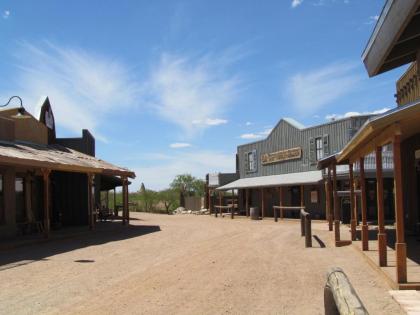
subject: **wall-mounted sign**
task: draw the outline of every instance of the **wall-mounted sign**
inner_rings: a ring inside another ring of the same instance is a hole
[[[310,194],[311,199],[311,203],[318,203],[318,191],[316,190],[312,190]]]
[[[301,147],[295,147],[297,148],[286,149],[288,150],[283,150],[271,153],[263,154],[261,157],[262,165],[275,163],[286,161],[288,160],[299,159],[302,157],[302,151]]]

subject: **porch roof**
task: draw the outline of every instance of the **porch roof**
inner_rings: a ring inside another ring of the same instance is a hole
[[[401,141],[413,135],[420,132],[420,126],[419,122],[420,116],[420,100],[417,101],[407,105],[398,107],[383,114],[369,119],[359,130],[356,134],[347,144],[337,158],[338,163],[348,160],[354,161],[360,157],[368,154],[375,150],[376,146],[382,146],[392,141],[392,137],[397,134],[401,135]]]
[[[307,172],[302,172],[285,174],[277,175],[264,176],[245,178],[240,179],[218,188],[216,190],[222,190],[241,189],[245,188],[268,187],[273,187],[294,185],[313,184],[317,183],[323,179],[321,171],[309,171]]]
[[[0,164],[40,168],[46,168],[58,171],[90,173],[97,173],[107,175],[127,176],[128,177],[135,178],[135,173],[125,168],[119,167],[97,158],[90,156],[69,148],[56,144],[45,145],[28,142],[18,141],[8,142],[10,141],[0,141]]]
[[[365,49],[362,56],[363,61],[370,77],[395,68],[416,60],[416,55],[419,47],[420,39],[420,0],[387,0],[387,1],[378,19],[378,21]]]

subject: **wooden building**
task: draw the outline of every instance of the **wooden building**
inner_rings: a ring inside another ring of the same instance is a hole
[[[0,111],[0,238],[6,238],[27,233],[44,233],[47,237],[52,230],[67,226],[84,225],[94,228],[96,219],[96,210],[99,206],[100,197],[100,191],[114,189],[118,186],[122,186],[124,194],[122,223],[127,224],[129,219],[128,210],[128,178],[134,178],[135,174],[130,170],[116,166],[95,157],[95,138],[85,129],[81,138],[56,138],[54,117],[49,99],[45,98],[43,102],[39,120],[28,113],[18,115],[20,109],[14,108]]]
[[[249,215],[249,207],[259,207],[261,218],[268,217],[298,217],[299,211],[302,207],[311,213],[314,218],[323,219],[327,217],[325,209],[325,187],[323,179],[327,176],[323,172],[317,169],[317,162],[327,156],[340,152],[343,148],[364,123],[372,116],[357,116],[331,121],[317,126],[305,127],[291,119],[281,119],[271,132],[266,139],[238,146],[237,151],[237,169],[238,179],[217,187],[217,191],[232,191],[237,194],[238,213]],[[339,184],[344,187],[348,181],[349,170],[343,167],[340,171]],[[368,179],[374,180],[375,173],[370,171]],[[392,178],[392,164],[387,172]],[[350,218],[350,206],[346,217]],[[347,199],[343,197],[341,202],[345,203]],[[374,165],[369,164],[369,168],[373,169]]]
[[[397,82],[396,98],[398,106],[388,112],[368,120],[346,145],[340,153],[321,162],[319,167],[331,169],[332,173],[332,180],[335,181],[335,171],[338,165],[348,165],[349,169],[358,168],[358,172],[351,177],[351,189],[353,197],[355,188],[354,182],[357,178],[360,183],[361,200],[359,209],[356,202],[353,203],[352,219],[360,212],[362,217],[361,232],[362,250],[369,251],[369,230],[377,230],[377,239],[378,265],[382,267],[389,266],[387,245],[395,249],[395,262],[390,263],[395,267],[395,287],[402,289],[420,289],[420,280],[410,281],[407,271],[407,231],[411,231],[411,235],[418,231],[420,219],[420,73],[419,69],[420,57],[420,0],[388,0],[385,5],[372,35],[363,54],[363,61],[369,75],[374,76],[406,64],[410,64],[407,70]],[[364,164],[365,157],[373,152],[376,161],[381,161],[385,147],[391,147],[393,152],[394,182],[393,198],[395,202],[395,241],[388,239],[390,230],[385,228],[384,201],[386,197],[382,163],[377,163],[375,171],[376,173],[377,223],[373,229],[367,222],[366,188],[364,184],[365,171]],[[340,242],[340,208],[338,203],[334,202],[335,241]],[[355,227],[352,226],[352,239],[355,240]],[[337,199],[337,189],[333,189],[334,200]]]

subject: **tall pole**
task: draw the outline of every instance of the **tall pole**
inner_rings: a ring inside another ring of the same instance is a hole
[[[336,242],[340,241],[340,213],[338,196],[337,187],[337,178],[336,169],[336,165],[334,162],[333,167],[333,184],[334,214],[334,224],[335,240]]]
[[[356,224],[355,207],[355,203],[354,196],[355,198],[354,185],[354,178],[353,167],[353,163],[349,163],[350,191],[350,198],[351,218],[351,222],[350,220],[351,228],[351,240],[354,241],[356,240]]]
[[[397,283],[406,283],[407,281],[406,247],[404,232],[404,220],[403,197],[402,178],[401,155],[401,135],[395,135],[393,143],[394,174],[395,205],[396,233],[396,241],[395,245],[396,253],[396,263]]]
[[[379,263],[380,266],[387,266],[386,238],[385,228],[384,221],[384,210],[383,187],[383,183],[382,160],[382,147],[378,146],[375,151],[376,165],[377,194],[377,204],[378,226],[378,241]]]
[[[47,239],[48,238],[50,233],[50,174],[51,170],[47,169],[43,169],[41,170],[43,177],[43,187],[44,209],[44,235]]]
[[[328,180],[327,178],[328,186],[328,193],[326,197],[326,198],[328,201],[329,208],[328,223],[329,227],[329,231],[333,231],[333,224],[334,214],[331,208],[332,202],[332,188],[331,171],[331,167],[332,166],[328,167]]]
[[[369,244],[368,242],[369,238],[369,234],[367,222],[367,207],[366,186],[365,178],[364,161],[364,157],[359,158],[360,170],[360,181],[361,197],[361,201],[362,223],[362,250],[365,251],[369,250]]]
[[[92,174],[88,173],[87,176],[87,183],[88,205],[89,223],[89,227],[92,231],[94,229],[95,219],[94,207],[94,203],[93,192],[92,193],[93,187],[93,180],[94,178]]]

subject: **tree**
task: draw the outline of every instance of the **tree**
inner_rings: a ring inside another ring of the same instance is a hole
[[[203,196],[204,194],[204,181],[200,179],[198,179],[189,174],[180,174],[182,175],[177,175],[170,185],[171,188],[186,196]]]
[[[157,197],[158,197],[158,193],[156,191],[145,189],[142,192],[142,188],[139,194],[140,205],[143,211],[150,212],[155,208],[157,202],[159,201]],[[142,185],[143,189],[144,185]]]
[[[158,193],[158,197],[159,201],[163,202],[167,213],[169,214],[171,210],[169,209],[174,210],[179,202],[178,198],[179,194],[175,189],[166,189],[164,190],[163,190]]]

